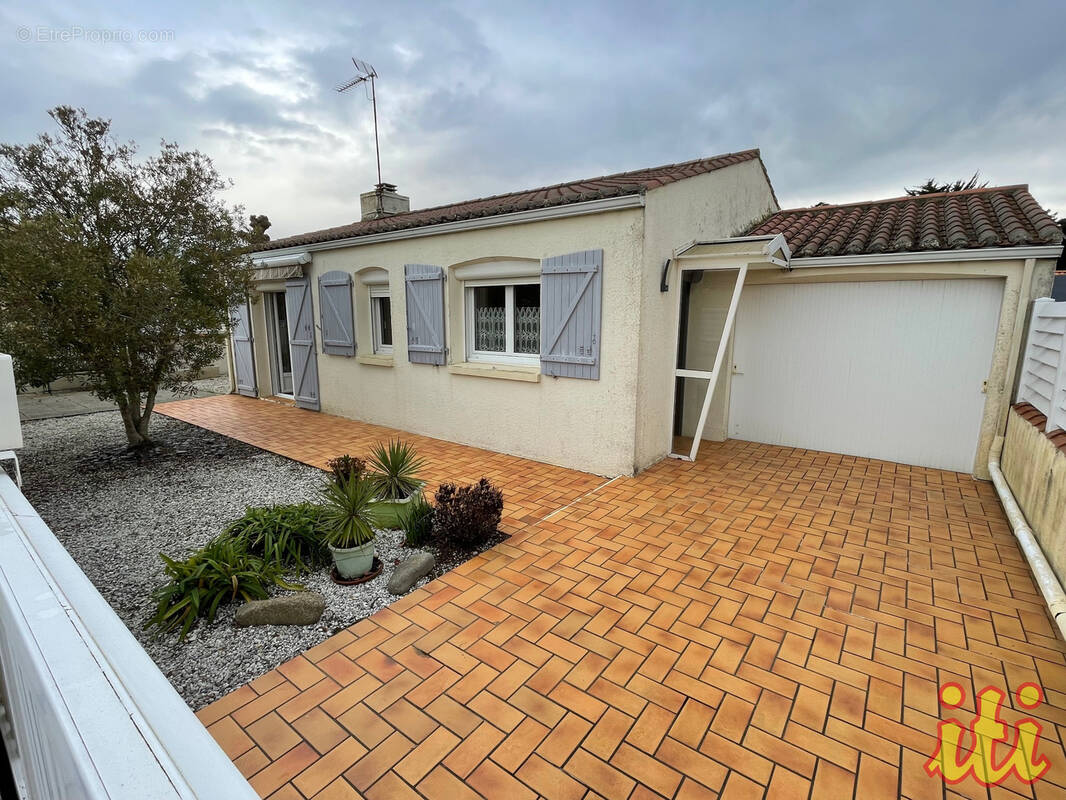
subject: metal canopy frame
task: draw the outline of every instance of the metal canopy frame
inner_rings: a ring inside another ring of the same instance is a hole
[[[688,266],[681,264],[681,271],[689,270],[726,271],[736,270],[737,274],[721,336],[712,369],[708,371],[675,367],[674,378],[686,378],[708,380],[708,385],[688,455],[671,452],[670,457],[691,461],[695,461],[703,433],[733,327],[737,309],[748,269],[748,264],[716,267]],[[681,292],[678,292],[678,315],[680,312]],[[677,392],[677,381],[674,380],[674,391]]]
[[[674,452],[672,444],[669,457],[693,462],[697,455],[735,322],[739,302],[749,268],[774,268],[790,271],[791,252],[783,235],[777,234],[772,236],[742,237],[713,241],[693,242],[676,249],[672,259],[678,266],[678,284],[683,283],[683,272],[688,271],[736,271],[737,275],[713,365],[710,371],[674,367],[673,384],[674,397],[670,407],[675,409],[679,378],[707,380],[708,384],[690,449],[687,454]],[[682,292],[678,291],[675,320],[680,320]],[[662,285],[666,286],[669,261],[664,265]],[[679,328],[674,353],[681,345]]]

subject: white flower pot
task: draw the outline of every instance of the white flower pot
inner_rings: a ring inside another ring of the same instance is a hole
[[[351,548],[336,548],[329,546],[339,577],[348,580],[360,577],[372,571],[375,554],[375,542],[372,540],[362,545]]]

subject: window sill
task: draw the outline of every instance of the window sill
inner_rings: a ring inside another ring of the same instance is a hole
[[[390,355],[365,355],[355,357],[358,364],[386,367],[394,367],[394,358]]]
[[[540,366],[502,365],[483,363],[464,362],[448,365],[448,371],[452,374],[527,382],[540,382]]]

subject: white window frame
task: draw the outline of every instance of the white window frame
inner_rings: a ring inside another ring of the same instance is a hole
[[[382,337],[382,329],[380,305],[376,300],[385,299],[389,300],[391,318],[391,297],[388,284],[384,285],[369,285],[369,292],[370,312],[373,347],[374,354],[393,355],[394,344],[385,344],[381,341]],[[396,333],[393,329],[393,341]]]
[[[518,285],[540,285],[540,277],[516,277],[512,278],[492,278],[464,281],[464,303],[466,355],[467,362],[477,362],[540,366],[540,353],[530,354],[514,352],[514,287]],[[474,331],[474,289],[481,287],[498,287],[505,286],[505,332],[506,352],[492,351],[479,351],[474,349],[475,336]]]

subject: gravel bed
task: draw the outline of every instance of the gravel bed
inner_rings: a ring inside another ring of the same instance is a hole
[[[196,710],[396,600],[385,588],[397,562],[418,551],[404,547],[402,532],[382,530],[377,539],[377,551],[384,568],[380,577],[354,588],[334,585],[325,569],[298,579],[301,584],[326,596],[327,609],[315,626],[235,628],[231,625],[236,605],[223,606],[212,626],[202,621],[182,643],[174,633],[160,638],[142,626],[155,610],[148,596],[165,578],[158,552],[182,558],[205,544],[248,507],[311,500],[325,477],[322,471],[164,416],[153,419],[153,437],[164,444],[146,457],[136,458],[126,452],[121,420],[116,411],[29,422],[24,425],[25,449],[20,452],[25,495],[189,705]],[[474,555],[449,553],[417,587]]]

